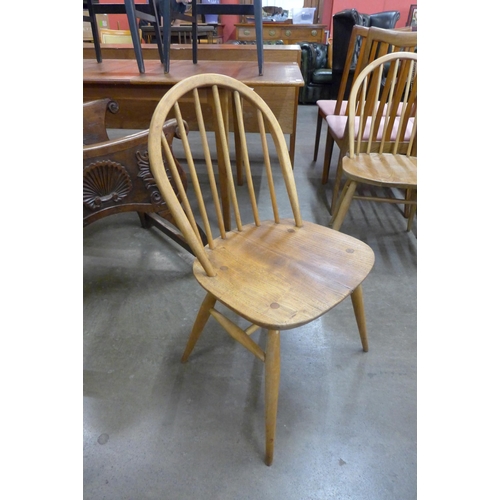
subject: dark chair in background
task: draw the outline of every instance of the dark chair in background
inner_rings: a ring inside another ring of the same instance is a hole
[[[145,70],[141,47],[141,38],[138,25],[138,19],[148,22],[154,27],[159,53],[160,61],[164,61],[160,27],[161,22],[158,10],[158,0],[151,0],[146,4],[137,4],[132,0],[126,0],[121,4],[116,3],[106,4],[100,4],[98,0],[83,0],[83,9],[88,11],[88,16],[84,15],[83,20],[90,23],[92,32],[97,61],[102,63],[102,56],[97,22],[96,17],[97,14],[126,14],[132,39],[136,59],[140,73],[145,73]]]
[[[313,104],[320,99],[330,99],[333,91],[332,69],[327,67],[328,63],[328,51],[329,45],[325,43],[311,42],[299,42],[302,51],[301,58],[301,70],[304,81],[304,86],[299,89],[299,104]]]
[[[262,15],[262,0],[254,0],[254,4],[223,4],[199,3],[195,0],[191,3],[191,15],[186,15],[182,3],[177,3],[176,0],[160,0],[161,10],[164,21],[163,25],[164,61],[165,72],[169,73],[169,67],[170,59],[169,54],[170,46],[171,22],[176,19],[183,20],[192,23],[192,53],[193,64],[197,64],[197,43],[198,15],[249,15],[254,17],[256,36],[256,42],[258,65],[258,74],[263,75],[263,38]]]
[[[300,43],[302,51],[302,72],[305,84],[299,94],[299,104],[315,104],[317,100],[332,99],[337,98],[341,80],[344,69],[352,31],[355,25],[393,29],[400,16],[400,11],[387,11],[371,14],[363,14],[354,9],[347,9],[337,13],[333,16],[332,51],[332,67],[328,69],[328,44],[304,42]],[[351,70],[345,91],[346,96],[350,90],[359,52],[360,39],[351,60]]]

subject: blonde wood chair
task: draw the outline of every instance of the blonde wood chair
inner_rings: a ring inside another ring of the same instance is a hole
[[[391,52],[415,52],[417,45],[417,32],[410,32],[398,30],[391,30],[374,27],[370,27],[365,42],[363,51],[360,56],[359,68],[363,69],[377,58]],[[326,116],[326,120],[328,127],[328,131],[325,149],[323,171],[323,179],[328,178],[328,174],[330,167],[334,144],[337,144],[339,151],[336,173],[333,188],[331,206],[331,211],[332,215],[336,204],[341,185],[342,171],[342,159],[346,153],[349,147],[347,129],[347,115],[337,114]],[[400,108],[397,108],[397,114],[400,114]]]
[[[352,88],[348,109],[348,128],[349,154],[342,159],[342,171],[346,181],[330,222],[335,231],[340,229],[353,199],[376,201],[402,204],[410,207],[407,226],[407,231],[411,230],[417,203],[417,158],[416,154],[417,138],[417,54],[406,52],[395,52],[381,57],[369,64],[360,74]],[[407,194],[403,197],[389,196],[355,196],[357,184],[367,184],[381,188],[390,188]]]
[[[286,141],[277,119],[262,98],[246,85],[230,77],[217,74],[199,74],[185,79],[168,91],[159,103],[152,117],[148,146],[151,169],[159,189],[196,258],[193,265],[193,275],[206,292],[181,360],[186,363],[210,316],[214,318],[230,335],[265,364],[265,464],[271,465],[274,453],[280,372],[280,332],[305,325],[324,314],[350,296],[352,301],[363,351],[369,350],[361,285],[374,264],[374,253],[365,243],[324,226],[304,221],[301,216],[296,187]],[[167,117],[177,118],[182,150],[174,150],[162,134],[162,125]],[[163,163],[175,165],[174,154],[188,173],[192,193],[188,198],[174,168],[172,179],[166,177]],[[251,107],[256,109],[261,134],[246,134],[244,112]],[[234,180],[234,160],[239,155],[242,159],[246,179],[245,186],[237,186]],[[267,331],[266,350],[249,335],[260,328]],[[182,124],[188,115],[196,116],[188,137]],[[206,233],[208,244],[203,245],[197,228],[197,220]],[[227,125],[232,119],[236,133],[229,134]],[[198,129],[199,135],[193,148],[192,141]],[[231,217],[226,214],[228,200]],[[282,207],[278,200],[286,200]]]

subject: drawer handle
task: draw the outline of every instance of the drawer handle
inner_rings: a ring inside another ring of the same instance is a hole
[[[276,35],[276,31],[274,30],[269,30],[269,34],[270,36],[274,36]]]
[[[243,31],[244,35],[248,35],[247,36],[251,34],[250,30],[246,29]]]
[[[311,33],[312,36],[316,36],[318,32],[317,30],[312,30]]]
[[[291,34],[291,30],[286,30],[285,33],[286,36],[291,36],[292,32]]]

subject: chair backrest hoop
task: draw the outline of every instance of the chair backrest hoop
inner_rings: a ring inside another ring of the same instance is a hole
[[[368,64],[361,72],[352,87],[348,104],[348,117],[349,151],[351,157],[359,154],[361,142],[367,142],[364,137],[368,114],[373,118],[370,127],[370,136],[368,142],[367,151],[371,152],[371,141],[375,142],[374,134],[378,134],[380,120],[384,128],[380,145],[380,153],[384,148],[384,143],[391,143],[394,152],[398,150],[399,144],[402,140],[411,114],[413,124],[407,150],[408,154],[412,151],[416,140],[416,79],[408,85],[405,81],[397,83],[404,86],[403,92],[398,86],[399,94],[403,93],[402,102],[391,102],[396,78],[395,71],[398,70],[391,65],[386,82],[390,80],[391,87],[384,90],[385,95],[390,105],[390,109],[381,120],[383,105],[378,102],[381,82],[382,70],[386,64],[396,61],[407,61],[411,64],[407,70],[409,80],[416,72],[417,54],[412,52],[394,52],[385,55]],[[396,104],[404,108],[399,119],[399,127],[394,140],[386,139],[391,135],[396,122]],[[369,96],[366,100],[359,97],[360,91]],[[355,129],[357,119],[359,124],[357,135]],[[367,111],[363,108],[368,101]],[[379,120],[374,127],[375,117]],[[378,75],[374,74],[378,68]],[[415,86],[410,91],[411,85]],[[357,147],[354,146],[357,140]]]
[[[216,212],[219,201],[218,194],[227,191],[236,221],[237,230],[241,230],[241,224],[227,145],[228,133],[221,105],[221,101],[227,104],[228,94],[222,91],[228,91],[234,99],[234,130],[241,150],[237,157],[242,159],[242,163],[246,173],[248,189],[252,190],[248,153],[245,137],[245,128],[241,106],[241,99],[256,109],[260,133],[266,159],[266,131],[272,136],[288,194],[296,226],[301,227],[302,223],[293,173],[287,144],[278,121],[267,104],[253,89],[233,78],[224,75],[207,73],[188,77],[172,87],[159,102],[153,114],[150,126],[148,144],[150,168],[159,189],[185,239],[209,276],[216,275],[203,244],[189,201],[182,189],[176,194],[165,172],[164,163],[164,155],[169,166],[175,161],[163,135],[162,126],[169,114],[173,112],[178,124],[179,134],[183,145],[200,216],[207,237],[209,248],[213,243],[202,193],[198,183],[197,170],[190,152],[189,143],[179,104],[186,103],[185,95],[195,107],[197,124],[201,139],[204,157]],[[213,123],[217,147],[217,161],[219,173],[226,172],[227,187],[218,192],[216,186],[212,186],[213,176],[212,161],[208,144],[199,92],[200,89],[205,89],[204,95],[213,103],[214,109]],[[250,195],[255,224],[259,225],[255,197]],[[218,214],[220,234],[224,238],[224,231]],[[266,163],[266,173],[270,174],[271,167]],[[264,118],[268,129],[264,131]],[[273,189],[271,180],[269,187]]]

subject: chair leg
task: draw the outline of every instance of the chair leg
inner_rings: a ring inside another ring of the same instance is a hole
[[[342,160],[344,155],[342,149],[340,149],[336,172],[336,174],[333,188],[332,192],[331,213],[333,217],[335,213],[335,207],[337,203],[338,193],[339,192],[342,178],[342,174],[343,170],[342,165]]]
[[[317,159],[318,152],[321,133],[322,127],[323,117],[318,107],[317,123],[316,128],[316,133],[314,151],[313,161],[316,161]]]
[[[266,451],[265,462],[269,467],[273,461],[278,401],[280,374],[280,332],[276,330],[268,330],[265,363],[265,417],[266,439]]]
[[[263,43],[263,33],[262,4],[262,0],[254,0],[254,22],[256,34],[256,42],[258,65],[258,72],[259,76],[263,76],[263,60],[264,56]]]
[[[408,214],[407,229],[408,232],[411,231],[414,218],[414,217],[416,213],[417,206],[418,205],[414,204],[413,205],[409,205],[409,210]],[[412,191],[411,196],[409,196],[409,198],[416,201],[417,197],[417,195],[416,191]]]
[[[338,212],[333,220],[333,224],[332,228],[335,230],[340,230],[341,227],[348,210],[354,194],[357,184],[355,181],[348,180],[344,188],[341,199],[340,198]]]
[[[170,8],[170,4],[169,0],[160,0],[161,3],[162,1],[163,29],[162,37],[163,45],[164,73],[169,73],[170,57],[170,49],[171,27],[171,22],[172,18]]]
[[[407,204],[405,204],[403,213],[405,218],[408,218],[410,213],[411,206]],[[405,193],[405,199],[410,200],[412,199],[412,191],[411,189],[407,189]]]
[[[145,73],[144,61],[142,56],[141,41],[139,35],[137,24],[137,20],[135,14],[135,5],[133,0],[124,0],[128,23],[133,43],[134,51],[138,67],[140,73]]]
[[[345,183],[339,198],[338,202],[337,202],[334,207],[334,201],[332,198],[331,215],[330,225],[333,226],[333,223],[338,213],[340,205],[345,196],[347,190],[348,184],[349,183]]]
[[[351,298],[361,341],[364,352],[368,352],[368,340],[365,314],[363,296],[362,288],[361,284],[351,293]]]
[[[200,308],[194,324],[184,352],[181,360],[182,364],[186,362],[202,332],[206,323],[210,316],[210,311],[214,306],[216,302],[216,297],[208,292]]]
[[[89,14],[91,27],[93,39],[94,46],[96,54],[96,59],[98,63],[102,63],[102,56],[100,44],[98,27],[95,13],[94,12],[92,1],[86,3]]]
[[[328,181],[330,167],[331,159],[333,151],[334,143],[333,137],[328,132],[326,139],[324,159],[322,179],[322,184],[326,184]]]

